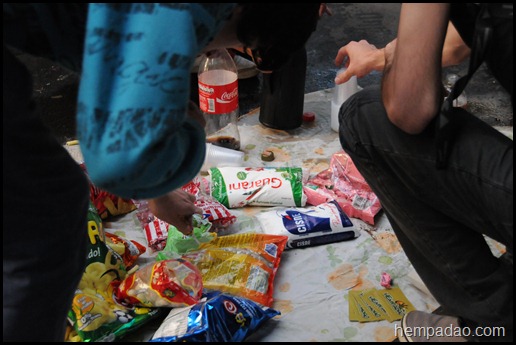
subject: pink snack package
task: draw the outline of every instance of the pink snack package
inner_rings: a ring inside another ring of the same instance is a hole
[[[330,162],[330,167],[326,170],[321,172],[314,177],[308,180],[304,187],[304,191],[307,197],[307,204],[315,206],[328,201],[335,200],[349,217],[360,219],[369,224],[374,225],[374,218],[381,209],[381,205],[378,199],[356,167],[347,153],[340,151],[333,155]]]

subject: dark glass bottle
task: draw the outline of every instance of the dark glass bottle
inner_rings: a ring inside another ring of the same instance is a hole
[[[279,69],[271,73],[262,73],[263,80],[262,85],[262,93],[259,120],[263,125],[271,128],[283,130],[289,130],[297,128],[301,126],[303,113],[304,101],[304,94],[307,60],[306,48],[305,47],[295,52],[287,62]]]

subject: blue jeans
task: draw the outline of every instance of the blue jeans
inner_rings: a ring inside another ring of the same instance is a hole
[[[420,135],[410,135],[400,130],[389,121],[382,103],[380,88],[367,88],[356,94],[343,104],[339,112],[340,127],[339,134],[341,143],[380,200],[383,208],[407,256],[426,285],[440,304],[449,312],[481,326],[504,326],[511,331],[513,326],[513,264],[494,256],[486,243],[483,234],[505,245],[510,254],[513,249],[513,141],[469,113],[464,116],[445,170],[436,170],[433,123]]]

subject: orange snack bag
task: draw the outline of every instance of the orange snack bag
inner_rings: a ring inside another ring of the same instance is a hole
[[[199,269],[202,275],[204,288],[208,290],[220,291],[249,299],[268,307],[272,306],[273,298],[273,282],[281,259],[281,255],[285,248],[288,238],[287,236],[247,233],[221,236],[207,243],[202,243],[199,250],[183,254],[182,258],[190,261]]]

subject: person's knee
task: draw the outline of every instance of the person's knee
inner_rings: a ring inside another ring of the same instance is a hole
[[[384,117],[385,112],[381,100],[381,93],[379,86],[364,88],[364,89],[351,96],[341,107],[339,114],[339,135],[342,146],[346,150],[353,149],[364,140],[364,136],[367,137],[370,135],[371,124],[373,127],[375,123],[379,123],[375,118],[380,117]]]

